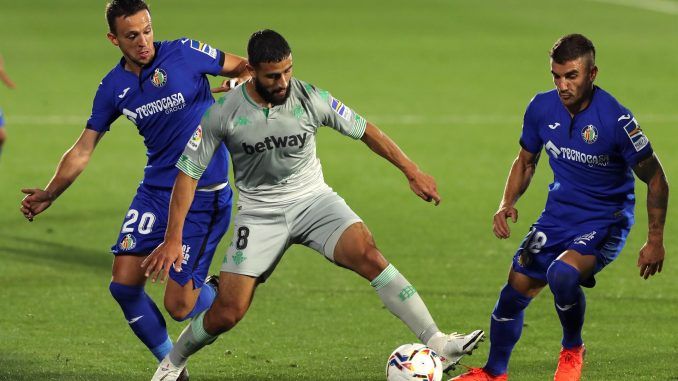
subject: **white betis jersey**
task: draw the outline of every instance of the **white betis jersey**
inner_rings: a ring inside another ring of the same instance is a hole
[[[320,164],[316,154],[315,138],[318,127],[327,126],[355,139],[360,139],[366,128],[366,120],[327,92],[302,81],[293,78],[290,82],[290,95],[284,104],[269,109],[257,105],[248,95],[244,84],[232,90],[206,111],[199,125],[176,166],[192,178],[199,179],[220,142],[224,141],[232,157],[236,187],[240,193],[240,202],[286,203],[326,186]]]

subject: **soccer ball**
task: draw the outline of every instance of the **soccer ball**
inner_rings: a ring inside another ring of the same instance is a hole
[[[405,344],[395,349],[389,357],[387,362],[386,371],[387,381],[441,381],[443,373],[442,365],[438,355],[433,350],[422,344],[414,343],[412,344]]]

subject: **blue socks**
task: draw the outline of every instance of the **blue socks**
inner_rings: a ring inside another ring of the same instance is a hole
[[[212,304],[216,296],[216,292],[214,288],[208,284],[203,284],[200,290],[200,292],[193,309],[185,318],[176,321],[184,321],[193,317],[208,309]]]
[[[508,284],[506,284],[500,293],[499,297],[492,314],[490,326],[490,338],[491,344],[489,357],[484,369],[493,375],[499,375],[507,373],[508,365],[511,353],[513,348],[519,339],[522,331],[524,316],[524,310],[529,304],[532,299],[519,293]]]
[[[173,348],[166,329],[166,323],[161,313],[153,301],[145,292],[143,286],[128,286],[113,282],[110,282],[109,289],[113,297],[119,304],[130,327],[138,338],[142,341],[160,362],[168,353]]]
[[[563,328],[563,335],[562,346],[568,349],[580,346],[583,344],[581,333],[584,322],[586,303],[585,295],[580,286],[580,274],[575,268],[564,262],[556,260],[549,267],[547,273],[547,279],[552,292],[554,295],[555,306]]]

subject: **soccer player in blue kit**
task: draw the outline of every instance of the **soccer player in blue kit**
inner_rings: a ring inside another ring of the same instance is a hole
[[[641,276],[645,279],[661,271],[664,257],[663,234],[669,195],[668,184],[662,167],[648,140],[632,113],[607,92],[593,84],[598,71],[595,62],[595,48],[590,40],[578,33],[559,38],[550,52],[552,73],[556,89],[535,95],[526,110],[520,143],[521,149],[511,168],[499,208],[494,216],[493,231],[498,238],[505,239],[511,235],[507,219],[517,220],[518,214],[515,204],[528,187],[543,146],[546,151],[554,176],[544,211],[530,230],[514,257],[507,283],[502,290],[491,316],[490,327],[491,346],[488,360],[484,368],[474,368],[453,380],[506,380],[510,355],[521,334],[524,311],[534,297],[548,284],[553,294],[555,305],[563,330],[562,347],[554,381],[574,381],[580,379],[585,349],[581,334],[584,321],[586,301],[581,286],[594,287],[594,275],[615,259],[622,249],[634,220],[634,172],[647,186],[648,235],[637,262]]]
[[[222,52],[202,42],[186,38],[172,41],[154,42],[150,13],[144,0],[113,0],[107,6],[106,15],[110,30],[107,38],[122,51],[123,59],[102,79],[94,99],[92,113],[82,134],[61,160],[54,176],[45,189],[23,189],[27,195],[22,202],[22,213],[30,220],[50,206],[68,187],[86,167],[98,142],[116,119],[123,114],[136,126],[146,145],[148,161],[144,171],[144,177],[126,214],[116,244],[111,248],[114,255],[110,292],[121,308],[131,328],[138,337],[160,361],[173,347],[162,314],[144,290],[146,278],[140,265],[145,257],[163,241],[171,189],[178,171],[175,165],[206,109],[214,103],[206,74],[247,78],[244,58]],[[223,144],[218,150],[219,159],[207,168],[208,175],[200,182],[196,200],[192,205],[190,221],[184,231],[182,272],[172,272],[165,293],[165,307],[175,320],[185,320],[206,309],[214,301],[215,291],[212,287],[202,287],[216,247],[229,225],[231,210],[232,192],[228,182],[228,152]]]

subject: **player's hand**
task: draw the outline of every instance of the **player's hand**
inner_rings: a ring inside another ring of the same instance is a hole
[[[417,169],[413,174],[407,176],[411,190],[422,199],[428,202],[433,201],[436,206],[440,203],[441,199],[440,195],[438,193],[435,179],[431,176]]]
[[[35,188],[25,188],[20,190],[26,195],[22,200],[20,209],[25,218],[32,222],[34,217],[38,214],[42,212],[50,206],[54,200],[54,196],[51,193],[41,189]]]
[[[160,276],[160,282],[163,283],[168,277],[170,269],[170,266],[174,266],[175,272],[181,272],[181,267],[183,258],[181,241],[178,243],[170,243],[164,241],[142,262],[141,266],[145,271],[145,276],[155,282]]]
[[[652,243],[647,241],[640,250],[637,265],[640,269],[640,276],[646,279],[653,275],[662,271],[664,257],[665,255],[665,250],[662,244]]]
[[[496,237],[500,239],[505,239],[510,237],[510,228],[507,221],[508,218],[511,218],[512,222],[516,223],[518,219],[518,213],[517,209],[511,206],[507,206],[501,205],[498,211],[494,214],[493,223],[493,231]]]
[[[222,82],[221,86],[210,89],[212,93],[218,93],[227,92],[234,88],[243,81],[239,78],[233,78],[231,79],[227,79]]]

